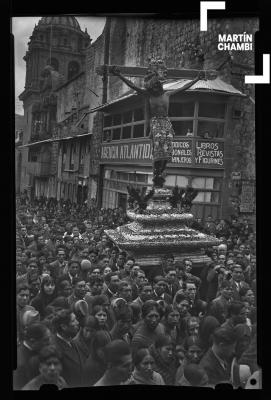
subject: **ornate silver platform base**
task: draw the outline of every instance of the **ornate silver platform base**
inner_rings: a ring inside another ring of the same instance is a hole
[[[160,188],[156,190],[145,211],[140,212],[129,210],[127,212],[128,217],[134,221],[117,229],[104,231],[108,236],[120,249],[128,252],[133,255],[141,266],[152,266],[161,265],[161,260],[165,255],[170,253],[174,255],[176,261],[180,261],[184,258],[188,256],[193,260],[195,265],[202,266],[206,264],[210,259],[204,254],[204,248],[217,245],[221,242],[217,238],[204,234],[189,227],[193,219],[193,215],[189,213],[185,213],[180,210],[172,208],[169,199],[172,193],[169,189]]]

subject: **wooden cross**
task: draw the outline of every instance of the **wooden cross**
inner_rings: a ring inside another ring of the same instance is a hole
[[[169,79],[195,79],[201,71],[203,73],[206,79],[211,80],[216,79],[217,75],[217,70],[206,70],[188,69],[168,68],[167,73],[166,80]],[[135,66],[122,66],[116,65],[117,69],[121,72],[121,74],[127,77],[144,77],[149,72],[149,67]],[[114,76],[110,71],[110,65],[103,65],[96,67],[96,73],[105,77],[110,75]]]

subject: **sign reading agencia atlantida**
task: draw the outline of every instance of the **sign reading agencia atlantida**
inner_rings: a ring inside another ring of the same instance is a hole
[[[219,34],[218,37],[218,50],[223,51],[249,51],[253,50],[252,46],[253,42],[253,36],[252,34],[248,34],[245,32],[241,34]]]
[[[179,139],[175,139],[172,143],[173,149],[171,164],[184,166],[219,169],[224,167],[224,142],[219,140],[195,139]],[[152,147],[150,139],[142,139],[141,141],[137,140],[118,143],[102,144],[101,153],[101,163],[134,163],[151,164],[152,158]]]

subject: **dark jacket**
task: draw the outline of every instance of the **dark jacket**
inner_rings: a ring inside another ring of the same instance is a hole
[[[46,308],[56,297],[56,290],[55,293],[51,296],[46,296],[45,293],[40,293],[32,299],[31,303],[30,303],[32,307],[34,307],[39,313],[42,320],[45,316],[45,312]]]
[[[199,365],[205,370],[207,374],[209,379],[208,380],[209,384],[214,385],[218,384],[219,383],[223,383],[230,382],[231,374],[231,363],[227,363],[225,368],[223,368],[221,364],[217,358],[214,354],[214,353],[211,347],[205,354],[201,360]]]
[[[233,291],[233,295],[232,293],[233,300],[238,301],[240,301],[241,300],[239,292],[239,288],[238,290],[236,282],[233,279],[229,281],[232,283]],[[240,288],[247,288],[248,290],[249,286],[245,281],[241,281],[240,284]]]
[[[62,355],[62,364],[63,368],[62,375],[64,379],[67,383],[69,387],[80,387],[82,383],[82,376],[83,366],[77,345],[72,342],[70,347],[64,340],[55,335],[54,340],[56,346]]]
[[[83,378],[83,382],[82,386],[86,387],[93,386],[104,374],[106,370],[106,364],[99,360],[94,359],[94,357],[90,354],[86,361],[84,365]]]
[[[38,361],[37,352],[29,349],[22,343],[17,347],[17,367],[13,374],[13,383],[14,389],[19,390],[30,381],[39,374],[39,363]]]
[[[167,293],[164,293],[160,296],[158,296],[154,291],[153,300],[158,301],[158,300],[162,300],[168,304],[172,304],[172,299],[174,298]]]
[[[169,284],[168,282],[168,287],[167,292],[172,298],[174,297],[176,293],[180,288],[179,282],[174,282],[173,284]]]
[[[81,361],[82,365],[84,365],[86,361],[89,356],[90,352],[90,345],[87,344],[83,338],[81,328],[77,335],[72,339],[73,345],[74,343],[77,348]]]

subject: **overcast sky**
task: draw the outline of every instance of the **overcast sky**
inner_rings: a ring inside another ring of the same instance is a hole
[[[35,24],[37,24],[41,17],[14,17],[12,20],[12,32],[14,36],[14,52],[15,74],[15,113],[23,115],[23,106],[22,102],[18,99],[18,95],[24,90],[26,69],[26,64],[23,58],[28,48],[27,44],[32,33],[34,28]],[[105,17],[89,17],[85,16],[83,17],[76,17],[79,23],[82,30],[85,31],[86,27],[93,43],[102,32],[104,27],[105,21]]]

